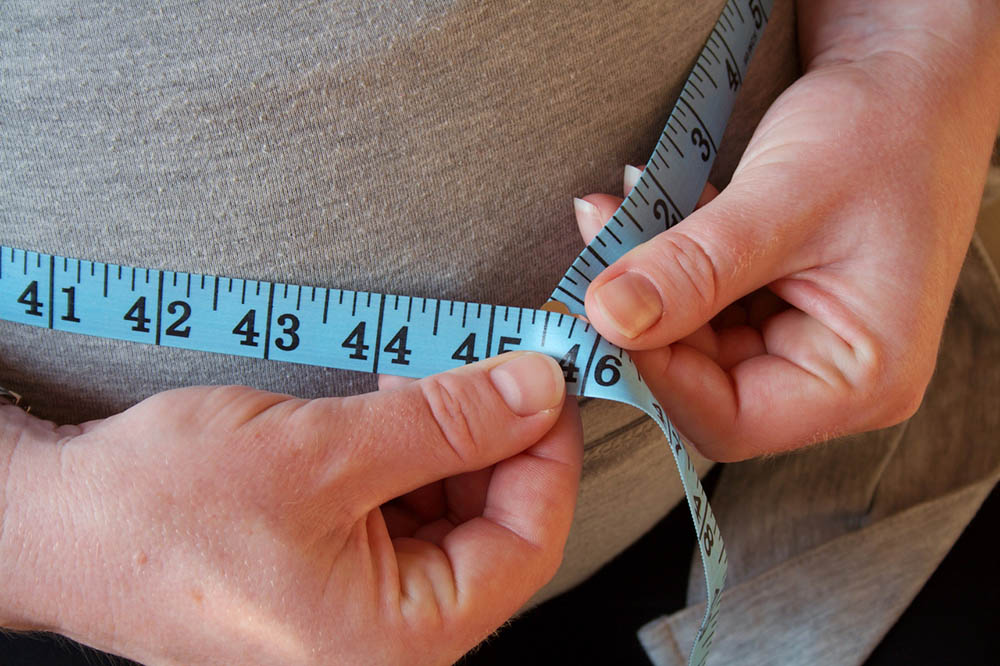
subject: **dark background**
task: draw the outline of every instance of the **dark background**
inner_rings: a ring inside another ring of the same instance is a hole
[[[650,664],[636,638],[636,629],[649,620],[682,607],[687,585],[686,574],[695,543],[686,506],[681,504],[649,533],[584,584],[522,616],[460,662],[460,666],[490,666],[502,664]],[[996,535],[1000,521],[1000,489],[994,489],[974,520],[902,618],[867,661],[866,666],[962,664],[1000,664],[1000,574]],[[134,662],[90,650],[57,636],[0,634],[0,665],[5,666],[59,666],[130,665]],[[718,466],[705,480],[709,490],[717,478]]]

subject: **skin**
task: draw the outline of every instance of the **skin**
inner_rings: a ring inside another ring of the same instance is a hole
[[[395,388],[346,399],[302,400],[240,387],[192,387],[159,394],[116,416],[75,426],[57,427],[9,405],[0,407],[0,442],[14,444],[0,450],[0,481],[6,488],[0,547],[0,619],[6,628],[50,630],[148,664],[208,664],[451,663],[506,621],[558,569],[573,513],[582,456],[581,432],[575,401],[566,402],[561,368],[547,356],[516,352]]]
[[[385,381],[384,391],[354,398],[306,401],[240,387],[192,387],[156,395],[111,419],[58,427],[10,406],[0,406],[0,627],[50,630],[149,664],[449,663],[497,628],[556,571],[569,527],[582,457],[578,420],[554,362],[545,359],[512,379],[493,374],[505,356],[414,383]],[[836,434],[888,425],[913,413],[931,373],[948,303],[970,235],[1000,106],[1000,10],[996,2],[814,1],[799,6],[801,48],[808,72],[773,105],[757,131],[731,183],[681,224],[625,256],[596,280],[587,297],[588,316],[605,337],[632,350],[647,383],[681,429],[708,455],[726,461],[804,445]],[[638,312],[612,312],[617,299],[602,299],[599,290],[627,272],[647,278],[662,314],[643,327]],[[592,194],[579,222],[586,238],[611,215],[621,198]]]
[[[941,3],[936,2],[801,2],[798,9],[801,54],[806,73],[776,100],[759,125],[728,186],[720,193],[707,188],[702,206],[681,223],[628,253],[593,281],[586,296],[587,317],[605,338],[630,350],[645,380],[687,438],[712,459],[731,461],[799,447],[836,436],[895,424],[914,414],[931,376],[948,306],[972,233],[1000,111],[1000,4],[993,2]],[[577,206],[581,232],[588,242],[621,202],[619,197],[592,195],[584,198],[594,206]]]

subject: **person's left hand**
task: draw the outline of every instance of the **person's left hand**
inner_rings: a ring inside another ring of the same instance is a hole
[[[585,303],[589,321],[608,341],[628,349],[640,373],[676,426],[703,454],[718,460],[736,460],[794,448],[833,437],[893,425],[915,413],[931,376],[948,306],[972,234],[1000,108],[997,3],[867,2],[800,2],[799,37],[806,73],[775,101],[760,122],[729,184],[720,192],[705,190],[701,207],[684,220],[625,254],[590,282]],[[588,242],[623,199],[591,194],[576,205],[584,240]]]

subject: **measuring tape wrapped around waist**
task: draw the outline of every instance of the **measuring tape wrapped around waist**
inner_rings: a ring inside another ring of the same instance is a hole
[[[125,266],[59,256],[0,245],[0,319],[65,331],[143,343],[343,369],[417,377],[441,372],[510,350],[534,350],[555,357],[562,365],[568,394],[616,400],[642,409],[661,426],[675,459],[695,527],[707,588],[707,609],[690,654],[689,664],[703,664],[714,634],[726,572],[726,550],[697,473],[680,438],[626,352],[603,339],[588,323],[572,315],[583,315],[586,287],[601,271],[631,249],[680,221],[693,210],[706,181],[736,96],[771,9],[771,0],[729,0],[693,67],[641,177],[609,222],[573,262],[551,295],[568,313],[267,282]]]

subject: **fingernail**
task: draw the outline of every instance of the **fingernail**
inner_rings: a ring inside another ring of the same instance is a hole
[[[623,184],[624,195],[627,196],[637,183],[642,173],[642,171],[636,167],[631,165],[625,165],[624,169]]]
[[[583,199],[574,197],[574,209],[576,220],[582,236],[588,240],[598,232],[604,225],[604,221],[598,208],[593,204]]]
[[[662,303],[659,293],[650,281],[640,274],[627,271],[598,288],[594,295],[597,305],[605,316],[620,334],[631,339],[638,336],[649,328],[661,318],[663,313]]]
[[[521,416],[526,416],[557,407],[563,399],[564,383],[562,371],[559,365],[554,359],[539,353],[524,353],[516,356],[490,370],[490,378],[496,389],[512,411]]]

